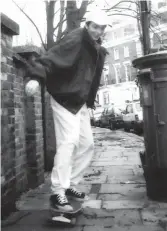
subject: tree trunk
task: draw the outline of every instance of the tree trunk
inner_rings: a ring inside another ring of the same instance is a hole
[[[51,48],[54,44],[54,37],[53,39],[54,28],[53,24],[54,20],[54,15],[55,1],[48,1],[50,2],[46,2],[46,9],[47,25],[47,50]]]
[[[67,30],[68,32],[73,30],[79,27],[80,25],[79,16],[78,18],[79,14],[79,10],[77,8],[76,1],[67,1],[66,15],[67,21]]]
[[[72,1],[67,1],[66,15],[67,23],[67,31],[69,32],[77,28],[79,28],[83,17],[87,9],[88,3],[88,1],[83,0],[80,8],[78,9],[77,7],[76,0],[74,2],[74,0]]]
[[[150,17],[149,15],[150,13],[148,9],[148,1],[144,0],[146,1],[141,1],[140,4],[140,11],[141,17],[140,15],[141,20],[139,21],[141,21],[142,33],[142,37],[143,51],[144,55],[145,55],[149,54],[150,50],[150,36],[149,29],[150,21]]]

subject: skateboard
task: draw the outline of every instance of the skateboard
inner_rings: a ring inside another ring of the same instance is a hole
[[[59,211],[57,211],[51,207],[50,210],[51,218],[49,219],[51,224],[57,224],[62,225],[60,224],[74,225],[76,224],[77,216],[81,213],[82,209],[82,203],[77,201],[70,201],[71,206],[72,204],[73,210],[74,211],[69,212],[57,210]]]

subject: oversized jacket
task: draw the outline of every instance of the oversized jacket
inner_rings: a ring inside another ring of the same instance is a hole
[[[89,35],[86,28],[78,28],[70,33],[65,37],[56,45],[52,48],[44,55],[35,62],[41,63],[43,68],[41,72],[35,70],[35,66],[33,71],[28,74],[33,78],[37,77],[44,78],[47,89],[51,96],[59,103],[68,110],[75,114],[77,113],[82,106],[86,103],[88,107],[93,108],[96,95],[100,82],[103,67],[105,58],[107,51],[101,45],[94,42]]]

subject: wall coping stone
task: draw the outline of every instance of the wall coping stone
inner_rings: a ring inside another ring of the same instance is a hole
[[[13,55],[13,62],[16,64],[20,64],[26,66],[27,62],[26,59],[25,59],[18,54],[14,52]]]
[[[13,36],[14,35],[19,35],[19,25],[14,21],[4,14],[2,13],[0,13],[1,17],[1,28],[2,32],[6,33]]]
[[[41,48],[32,44],[26,44],[28,45],[17,46],[13,47],[13,48],[15,52],[20,54],[25,53],[30,53],[38,55],[42,54],[41,53]]]

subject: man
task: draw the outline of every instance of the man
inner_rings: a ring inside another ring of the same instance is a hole
[[[46,54],[34,62],[33,67],[29,66],[29,74],[33,79],[43,78],[47,87],[47,89],[51,96],[51,105],[53,112],[54,126],[55,128],[57,152],[54,159],[54,166],[51,175],[51,186],[53,194],[50,198],[51,206],[56,210],[60,209],[66,211],[72,211],[73,209],[68,200],[71,197],[76,200],[83,201],[87,199],[85,193],[79,191],[76,187],[82,179],[85,170],[89,165],[94,153],[94,145],[89,116],[88,107],[93,108],[96,95],[99,85],[105,58],[107,52],[101,45],[101,38],[108,23],[105,13],[97,11],[98,12],[89,14],[86,20],[85,27],[74,30],[65,37]],[[26,87],[30,92],[33,91],[32,82]]]

